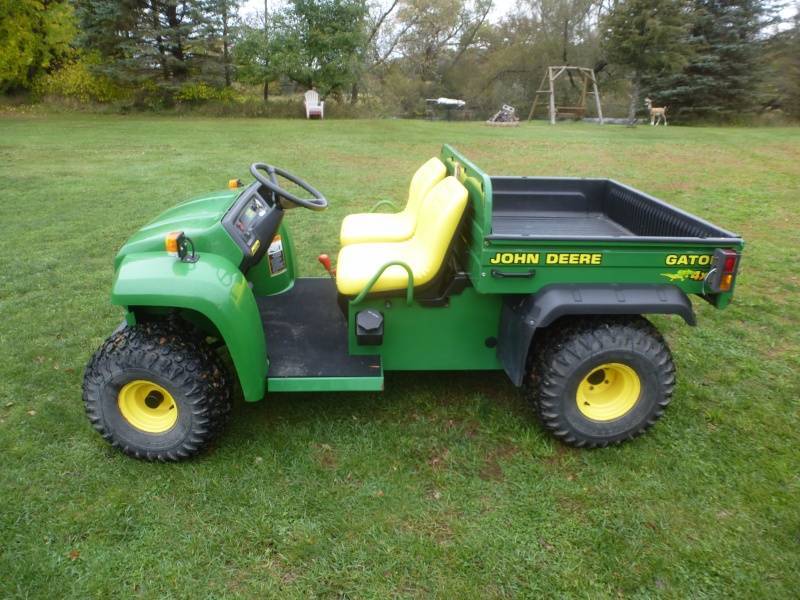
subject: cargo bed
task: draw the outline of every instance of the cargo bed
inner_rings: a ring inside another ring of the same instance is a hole
[[[712,244],[738,237],[701,219],[662,202],[651,196],[612,180],[603,179],[526,177],[491,177],[493,196],[490,239],[549,239],[591,241],[620,240],[635,238],[639,241],[689,241]]]

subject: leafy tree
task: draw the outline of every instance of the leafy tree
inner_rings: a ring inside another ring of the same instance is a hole
[[[602,22],[605,35],[604,45],[609,60],[626,68],[629,73],[631,88],[628,118],[630,124],[634,124],[643,80],[672,73],[683,67],[687,61],[689,49],[685,42],[687,26],[687,14],[682,0],[620,0]]]
[[[308,88],[317,87],[323,95],[330,93],[339,93],[353,82],[356,75],[359,54],[365,42],[365,23],[366,7],[363,0],[292,0],[284,10],[277,15],[273,27],[274,33],[269,43],[274,50],[272,58],[277,72]]]
[[[692,57],[682,70],[670,76],[648,82],[648,88],[662,103],[666,103],[679,115],[689,118],[710,118],[726,120],[754,109],[763,98],[761,82],[763,77],[760,61],[764,49],[758,38],[768,14],[762,0],[691,0],[691,25],[688,46],[692,51]]]
[[[277,69],[274,61],[270,60],[273,53],[273,47],[263,26],[258,23],[251,22],[243,24],[239,31],[239,35],[234,48],[234,58],[237,70],[237,79],[247,84],[256,85],[263,85],[263,96],[265,103],[268,99],[268,92],[269,83],[277,78],[280,74]]]
[[[774,34],[765,45],[765,53],[761,59],[767,66],[767,74],[769,83],[767,89],[771,94],[763,104],[769,109],[781,109],[788,115],[796,119],[800,119],[800,11],[793,18],[790,27]]]
[[[65,1],[15,0],[0,0],[0,91],[29,88],[37,76],[54,68],[71,55],[73,51],[70,44],[75,39],[76,31],[72,5]]]
[[[97,50],[103,59],[103,70],[110,76],[125,83],[138,83],[145,80],[155,80],[155,74],[165,84],[182,81],[188,77],[190,54],[187,44],[194,27],[193,18],[198,12],[193,4],[168,0],[77,0],[77,10],[82,32],[82,44],[85,48]]]
[[[241,0],[202,0],[199,4],[198,24],[200,28],[199,35],[200,41],[205,47],[205,55],[206,73],[213,78],[219,78],[224,81],[225,87],[230,87],[233,79],[234,61],[233,50],[238,24],[238,10]]]
[[[411,76],[426,81],[438,83],[441,79],[439,67],[448,52],[455,48],[460,37],[469,25],[469,19],[465,0],[406,0],[399,14],[401,20],[411,25],[400,45],[400,49],[404,56],[409,59],[409,66],[412,70]]]

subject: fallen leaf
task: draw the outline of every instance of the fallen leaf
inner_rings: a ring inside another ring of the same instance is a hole
[[[27,414],[31,416],[35,416],[37,413],[35,412],[37,411],[32,409],[27,411]]]
[[[384,496],[384,492],[382,490],[378,490],[375,494],[375,496],[379,497],[383,497]]]
[[[69,552],[69,559],[73,561],[78,559],[80,555],[79,551],[75,549],[74,549]]]
[[[13,406],[14,404],[14,402],[12,401],[5,403],[5,408],[9,408]]]

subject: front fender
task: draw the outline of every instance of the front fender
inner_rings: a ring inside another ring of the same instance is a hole
[[[264,334],[256,301],[245,277],[229,260],[218,255],[203,253],[195,263],[183,262],[161,252],[132,253],[123,259],[116,273],[111,296],[112,304],[134,309],[138,306],[189,309],[202,314],[213,323],[227,346],[243,391],[245,401],[255,401],[263,398],[268,367]]]

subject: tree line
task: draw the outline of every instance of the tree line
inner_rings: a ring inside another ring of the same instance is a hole
[[[0,3],[0,93],[66,96],[81,102],[123,104],[160,110],[177,104],[270,102],[313,87],[341,106],[363,107],[373,114],[412,116],[423,114],[425,98],[445,96],[463,99],[478,118],[507,102],[526,112],[547,65],[570,64],[594,68],[605,102],[618,112],[632,115],[639,111],[645,94],[679,121],[732,121],[767,112],[800,118],[800,16],[781,22],[775,5],[761,0],[520,0],[514,10],[499,19],[491,19],[492,0],[291,0],[273,8],[267,0],[262,11],[245,19],[240,16],[241,0],[20,0]],[[559,103],[570,104],[580,95],[580,83],[567,77],[558,85]]]

